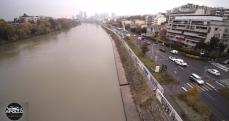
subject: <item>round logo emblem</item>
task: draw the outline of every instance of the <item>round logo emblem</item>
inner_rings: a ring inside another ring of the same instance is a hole
[[[5,111],[7,117],[11,120],[17,120],[21,118],[24,112],[22,106],[17,103],[12,103],[8,105]]]

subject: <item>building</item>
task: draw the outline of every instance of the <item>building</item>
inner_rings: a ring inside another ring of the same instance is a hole
[[[170,16],[167,28],[167,38],[173,42],[186,46],[184,47],[193,48],[200,42],[204,42],[205,43],[210,42],[210,40],[213,36],[217,37],[223,42],[227,44],[228,44],[229,34],[228,36],[229,26],[229,22],[224,21],[222,17],[216,16],[196,15],[179,15],[174,16]]]
[[[150,16],[146,16],[145,19],[147,27],[147,34],[157,34],[160,30],[162,23],[165,23],[166,22],[166,18],[163,14],[159,13],[160,14]]]
[[[20,16],[18,20],[20,22],[35,22],[35,23],[41,18],[38,16],[30,16],[26,14],[23,14],[23,16]]]
[[[145,25],[146,24],[144,20],[136,19],[134,19],[133,22],[135,25],[140,26]]]
[[[169,18],[167,28],[167,33],[166,35],[167,39],[174,43],[179,43],[177,44],[183,45],[183,47],[191,48],[195,48],[196,45],[201,42],[206,43],[210,42],[210,40],[213,36],[219,38],[221,42],[225,43],[225,44],[229,45],[229,28],[228,13],[228,9],[213,8],[204,6],[200,6],[191,4],[187,4],[187,5],[182,6],[169,11]]]
[[[30,16],[26,14],[22,14],[24,15],[17,17],[19,18],[14,18],[14,23],[16,24],[26,22],[36,23],[38,20],[41,21],[47,21],[52,17],[40,16]]]
[[[212,9],[211,12],[212,15],[223,17],[224,20],[229,20],[229,9],[219,8],[214,8],[216,9]]]

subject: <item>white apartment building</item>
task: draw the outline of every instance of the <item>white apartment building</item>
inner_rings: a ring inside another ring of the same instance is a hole
[[[166,17],[163,15],[159,13],[159,14],[151,16],[146,16],[145,21],[146,21],[147,29],[147,34],[150,34],[154,33],[154,34],[159,32],[160,28],[159,26],[163,23],[166,22]]]
[[[167,28],[167,39],[168,39],[175,43],[179,43],[189,48],[193,48],[200,42],[205,42],[205,43],[209,42],[212,37],[214,36],[219,38],[221,42],[223,42],[229,45],[229,22],[223,20],[223,17],[216,16],[198,15],[170,15]]]
[[[153,25],[160,25],[165,22],[166,22],[166,17],[165,16],[161,14],[157,14],[157,15],[153,17],[152,24]]]
[[[38,16],[21,16],[20,15],[19,20],[27,22],[36,22],[41,18]]]
[[[146,22],[144,20],[136,19],[134,21],[133,19],[133,23],[136,25],[141,26],[146,24]]]

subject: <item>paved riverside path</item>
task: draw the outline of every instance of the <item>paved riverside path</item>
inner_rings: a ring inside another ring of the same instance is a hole
[[[110,37],[112,43],[114,54],[115,64],[117,69],[117,73],[119,82],[120,88],[123,104],[125,114],[126,118],[126,121],[140,121],[140,118],[133,100],[132,95],[131,93],[129,84],[126,78],[124,69],[116,46],[113,39]]]

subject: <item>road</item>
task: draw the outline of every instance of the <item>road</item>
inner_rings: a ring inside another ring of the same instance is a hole
[[[148,54],[149,56],[153,56],[157,59],[156,62],[162,65],[162,64],[167,65],[167,72],[179,81],[179,85],[169,85],[163,86],[165,91],[168,95],[179,92],[183,92],[187,91],[192,88],[195,84],[196,83],[190,80],[189,79],[189,75],[190,77],[191,73],[195,73],[201,76],[206,83],[201,86],[197,85],[200,87],[201,93],[199,97],[199,99],[203,101],[216,116],[218,120],[224,120],[229,119],[229,101],[222,97],[218,91],[220,88],[229,87],[228,85],[221,81],[229,78],[229,72],[219,68],[215,66],[210,62],[197,60],[186,57],[181,55],[182,54],[175,55],[169,52],[171,49],[160,44],[156,44],[151,41],[147,40],[143,40],[146,42],[147,41],[152,43],[148,46],[150,50]],[[188,63],[188,67],[182,67],[178,65],[170,60],[169,61],[169,56],[173,56],[174,57],[183,59],[184,61]],[[217,77],[208,73],[206,69],[213,68],[219,70],[222,76],[218,77]],[[158,49],[161,48],[165,48],[166,52],[163,52]]]
[[[158,64],[163,65],[161,64],[167,65],[167,71],[168,73],[179,81],[179,84],[174,85],[167,85],[163,86],[165,95],[168,96],[172,94],[177,93],[184,92],[190,90],[195,84],[195,82],[191,81],[188,77],[192,74],[190,73],[195,73],[201,76],[206,83],[201,86],[197,85],[200,87],[201,93],[199,97],[216,116],[217,120],[221,121],[225,120],[229,120],[229,101],[225,99],[225,98],[221,96],[218,90],[225,87],[227,88],[229,87],[228,83],[229,79],[229,68],[227,67],[223,67],[223,68],[217,63],[205,61],[198,60],[190,58],[184,56],[180,53],[176,55],[170,53],[171,49],[159,43],[156,43],[150,40],[145,39],[141,40],[138,39],[138,35],[134,36],[133,35],[134,41],[134,43],[139,47],[141,46],[140,45],[145,43],[148,44],[148,49],[151,50],[147,52],[147,56],[153,57]],[[169,61],[169,56],[172,56],[176,58],[180,58],[184,60],[184,61],[188,63],[188,67],[182,67],[178,65],[170,60]],[[206,70],[210,68],[219,70],[221,74],[221,76],[220,77],[216,77],[208,73]],[[166,52],[163,52],[158,49],[161,48],[165,48]],[[228,80],[227,83],[225,83],[225,80]],[[119,33],[122,34],[126,34],[124,33]],[[170,99],[172,98],[167,98]],[[175,103],[170,103],[173,104]]]

